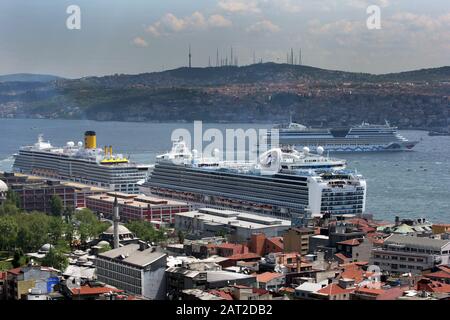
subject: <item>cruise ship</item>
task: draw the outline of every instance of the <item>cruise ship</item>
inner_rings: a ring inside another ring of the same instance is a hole
[[[112,146],[106,146],[103,148],[97,148],[96,135],[95,131],[86,131],[85,136],[84,147],[81,141],[76,144],[72,141],[67,142],[65,146],[61,147],[54,147],[40,135],[37,142],[33,145],[21,147],[18,153],[14,155],[15,160],[13,166],[13,171],[20,173],[33,175],[67,181],[72,181],[104,188],[113,191],[117,191],[127,193],[135,193],[139,192],[139,188],[138,183],[143,183],[148,176],[150,165],[139,164],[131,162],[129,159],[120,154],[113,154]]]
[[[197,151],[188,151],[184,141],[174,141],[171,152],[158,156],[148,180],[143,186],[147,192],[166,197],[180,199],[193,203],[244,210],[289,219],[296,217],[322,215],[326,213],[338,215],[345,214],[361,214],[365,211],[366,185],[365,179],[355,171],[347,169],[345,160],[331,158],[323,155],[324,150],[319,146],[314,154],[306,147],[299,151],[292,148],[274,148],[262,154],[257,161],[224,161],[219,159],[217,148],[214,155],[208,158],[199,156]]]
[[[325,128],[310,128],[300,124],[292,122],[286,125],[280,125],[273,128],[278,131],[269,130],[267,137],[267,143],[270,145],[274,144],[275,138],[276,133],[279,145],[289,145],[297,147],[302,147],[317,148],[317,146],[322,146],[326,152],[368,152],[391,151],[401,151],[410,150],[419,142],[415,141],[409,141],[398,133],[396,127],[392,127],[387,121],[384,125],[375,125],[364,122],[360,125],[349,127],[329,129]]]

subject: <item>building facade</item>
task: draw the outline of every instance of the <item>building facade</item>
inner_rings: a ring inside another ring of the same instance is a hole
[[[113,192],[91,196],[86,198],[86,206],[93,211],[102,214],[106,217],[111,215],[113,208],[114,198],[117,197],[120,213],[121,221],[143,220],[166,223],[170,224],[174,222],[174,217],[177,213],[190,211],[191,207],[185,202],[164,199],[152,196],[148,196]]]
[[[107,284],[118,288],[130,293],[150,299],[154,299],[158,300],[165,299],[166,294],[165,271],[167,258],[166,254],[158,251],[154,248],[148,247],[145,243],[141,242],[138,244],[131,244],[99,254],[95,262],[98,280]]]
[[[380,267],[382,271],[387,271],[393,273],[407,273],[420,274],[423,270],[430,269],[439,265],[448,265],[450,261],[450,240],[442,240],[420,237],[398,235],[394,234],[386,239],[382,247],[373,249],[371,263]]]

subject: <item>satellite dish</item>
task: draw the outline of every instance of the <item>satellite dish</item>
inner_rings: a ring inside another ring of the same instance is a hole
[[[80,140],[78,143],[78,147],[82,147],[83,145],[83,144]]]
[[[311,151],[310,150],[306,145],[305,147],[303,147],[302,151],[303,149],[303,153],[307,154]]]

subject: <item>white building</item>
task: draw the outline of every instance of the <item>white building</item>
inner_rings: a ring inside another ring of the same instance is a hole
[[[175,214],[175,229],[184,231],[195,237],[202,237],[215,236],[219,232],[224,232],[232,237],[234,241],[245,241],[251,238],[252,233],[263,233],[268,237],[272,237],[281,236],[291,225],[291,221],[271,217],[254,214],[222,209],[202,208],[195,211],[183,212]]]
[[[394,273],[409,273],[420,274],[422,270],[431,268],[437,265],[448,265],[450,262],[450,240],[440,240],[422,237],[408,236],[393,234],[384,241],[383,247],[373,249],[371,263],[380,267],[382,271],[386,271]]]
[[[166,254],[158,251],[153,247],[149,247],[142,241],[138,244],[131,244],[99,254],[95,262],[98,280],[105,283],[126,291],[126,292],[142,296],[149,299],[156,299],[158,300],[165,299],[166,290],[165,277],[165,271],[167,258]]]

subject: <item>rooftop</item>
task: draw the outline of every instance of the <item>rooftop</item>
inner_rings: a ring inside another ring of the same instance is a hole
[[[396,244],[424,248],[428,248],[436,250],[441,250],[445,246],[450,245],[450,240],[441,240],[428,238],[424,237],[420,237],[408,236],[393,234],[384,240],[384,245],[391,244]]]
[[[236,227],[251,229],[263,229],[273,227],[284,227],[288,228],[291,224],[290,221],[248,213],[246,213],[229,210],[207,208],[203,208],[195,211],[176,213],[177,216],[189,217],[189,218],[202,220],[207,223],[211,223],[227,225],[232,225]]]
[[[283,274],[278,273],[274,272],[265,272],[261,274],[258,274],[257,277],[257,281],[260,282],[266,283],[274,279],[283,277]]]
[[[146,266],[150,264],[155,261],[160,259],[166,255],[164,252],[154,251],[154,248],[148,248],[144,250],[140,250],[140,244],[128,244],[128,245],[107,251],[98,255],[99,257],[104,258],[119,260],[123,263],[133,265],[141,268]]]
[[[107,193],[99,194],[90,196],[87,198],[91,199],[106,202],[113,204],[116,196],[119,205],[135,207],[136,208],[142,208],[168,206],[185,206],[188,204],[185,202],[168,199],[165,199],[153,196],[140,195],[134,194],[126,194],[118,192],[109,192]]]

